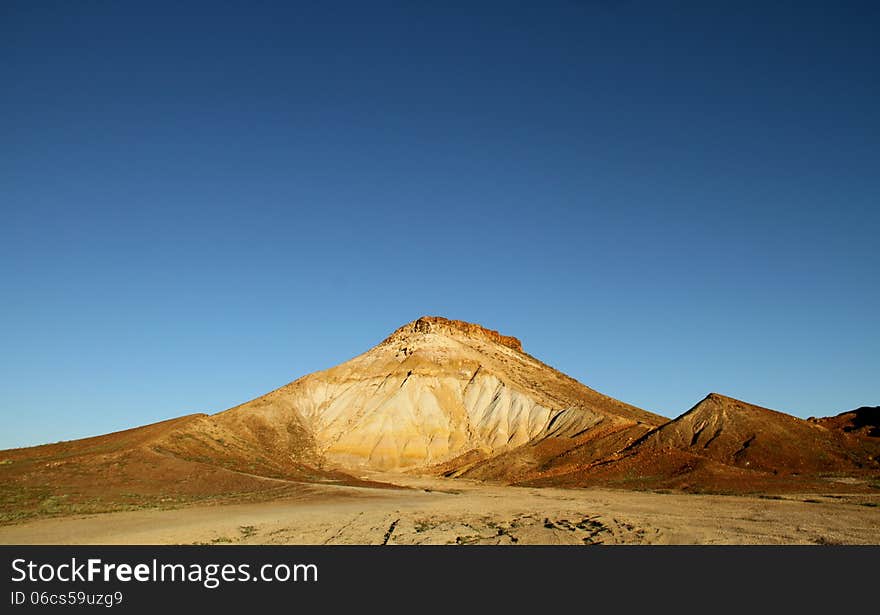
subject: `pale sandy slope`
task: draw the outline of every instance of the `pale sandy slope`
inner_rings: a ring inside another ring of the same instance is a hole
[[[383,544],[768,544],[880,544],[880,500],[877,496],[787,495],[783,499],[632,492],[597,489],[542,489],[492,486],[461,479],[451,480],[386,475],[382,478],[409,485],[412,490],[380,490],[368,488],[320,486],[297,498],[256,504],[193,507],[179,510],[122,512],[71,518],[47,519],[0,528],[0,543],[9,544]]]

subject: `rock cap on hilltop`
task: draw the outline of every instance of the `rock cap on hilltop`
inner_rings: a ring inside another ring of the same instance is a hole
[[[496,330],[490,329],[477,324],[459,320],[448,319],[440,316],[423,316],[401,327],[384,340],[383,343],[393,342],[401,337],[417,334],[437,333],[442,334],[464,334],[470,337],[480,337],[523,353],[522,342],[516,337],[503,335]]]

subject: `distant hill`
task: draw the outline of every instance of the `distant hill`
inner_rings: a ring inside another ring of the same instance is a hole
[[[870,475],[880,470],[877,456],[858,437],[847,432],[842,422],[807,420],[713,393],[682,415],[647,434],[618,453],[587,468],[569,469],[557,459],[549,465],[544,475],[535,477],[534,484],[566,485],[613,484],[641,487],[665,487],[729,491],[757,491],[769,489],[799,489],[824,485],[828,489],[830,479]]]

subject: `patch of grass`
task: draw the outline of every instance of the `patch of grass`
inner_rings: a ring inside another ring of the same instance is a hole
[[[469,535],[467,536],[458,536],[455,540],[455,544],[462,545],[470,545],[477,544],[481,537],[478,535]]]
[[[233,539],[229,537],[223,536],[219,537],[218,537],[211,540],[211,544],[219,544],[232,543]]]
[[[820,536],[812,541],[818,545],[829,546],[840,545],[844,543],[827,538],[823,536]]]
[[[426,520],[420,519],[415,521],[414,526],[415,532],[420,533],[429,530],[433,526]]]
[[[257,533],[256,526],[247,525],[245,526],[239,526],[239,530],[244,538],[247,538],[256,534]]]
[[[49,513],[58,512],[66,508],[68,495],[66,494],[58,494],[56,495],[51,495],[42,500],[39,505],[41,510],[43,510]]]
[[[84,493],[75,491],[63,492],[55,491],[50,487],[28,485],[11,482],[0,482],[0,525],[17,524],[33,518],[52,518],[73,515],[80,515],[139,510],[164,510],[175,509],[195,503],[218,504],[246,501],[250,502],[267,501],[279,498],[302,494],[302,487],[298,485],[286,485],[254,491],[229,492],[204,494],[144,493],[128,490],[118,492]]]

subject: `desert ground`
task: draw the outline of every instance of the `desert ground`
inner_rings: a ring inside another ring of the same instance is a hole
[[[273,501],[209,505],[199,504],[177,509],[127,511],[34,520],[0,527],[0,544],[366,544],[379,545],[422,544],[491,544],[514,545],[539,544],[597,545],[654,544],[880,544],[880,494],[794,494],[754,496],[710,495],[647,491],[629,491],[598,488],[570,489],[515,487],[470,481],[382,474],[370,477],[406,487],[400,490],[336,485],[310,485]]]

